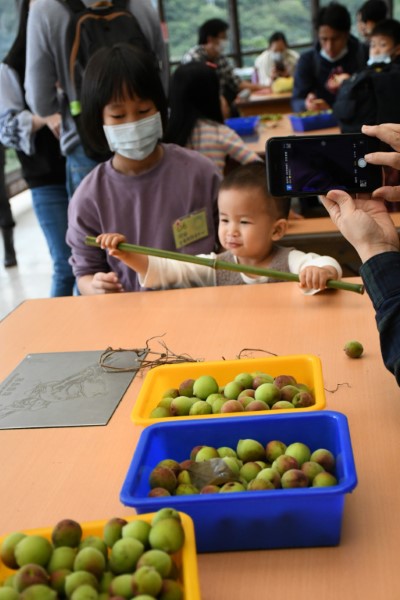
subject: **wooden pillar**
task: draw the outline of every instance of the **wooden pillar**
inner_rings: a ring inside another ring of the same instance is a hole
[[[230,24],[230,37],[232,41],[232,53],[236,67],[242,67],[242,58],[240,36],[239,18],[238,13],[237,0],[228,0],[229,26]]]

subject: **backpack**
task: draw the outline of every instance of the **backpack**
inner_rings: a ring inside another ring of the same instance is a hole
[[[339,123],[341,131],[345,133],[360,132],[363,124],[371,125],[389,122],[400,122],[400,66],[394,62],[387,65],[376,65],[354,74],[342,84],[333,107],[333,112]]]
[[[69,65],[70,81],[74,91],[73,96],[68,99],[72,116],[76,117],[81,113],[80,100],[80,94],[84,70],[89,59],[94,52],[104,46],[110,47],[116,43],[125,42],[141,48],[153,54],[149,44],[136,18],[127,8],[128,0],[101,0],[87,7],[81,0],[58,0],[71,11],[71,18],[68,32],[67,47],[69,54]]]

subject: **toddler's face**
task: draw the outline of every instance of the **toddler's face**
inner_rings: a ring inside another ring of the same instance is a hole
[[[276,219],[270,216],[267,211],[266,200],[262,190],[254,188],[236,189],[221,190],[218,200],[219,214],[219,236],[220,242],[225,249],[231,251],[236,257],[249,259],[256,262],[264,260],[269,255],[273,242],[272,238]]]
[[[391,56],[394,50],[394,45],[393,40],[389,37],[381,35],[371,36],[369,53],[370,57],[381,55]]]

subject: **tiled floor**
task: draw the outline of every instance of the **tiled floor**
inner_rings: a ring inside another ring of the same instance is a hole
[[[33,298],[48,297],[51,283],[51,260],[47,248],[46,242],[32,209],[30,192],[26,191],[10,199],[14,218],[17,224],[14,230],[14,235],[18,266],[10,268],[4,268],[3,261],[4,252],[2,239],[0,239],[0,319],[4,318],[8,313],[26,299]]]

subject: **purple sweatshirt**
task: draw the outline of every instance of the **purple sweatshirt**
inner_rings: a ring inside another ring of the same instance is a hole
[[[176,220],[201,209],[205,209],[209,235],[177,250],[189,254],[209,253],[216,249],[218,219],[217,198],[220,179],[219,171],[210,160],[198,153],[173,144],[163,144],[164,155],[161,161],[151,170],[139,175],[124,175],[114,170],[111,160],[100,164],[84,178],[70,201],[68,219],[67,242],[72,248],[71,262],[75,276],[79,278],[84,275],[114,271],[126,291],[141,290],[136,273],[120,261],[110,256],[103,250],[85,245],[85,236],[95,236],[104,232],[117,232],[125,235],[128,243],[176,251],[172,225]]]

